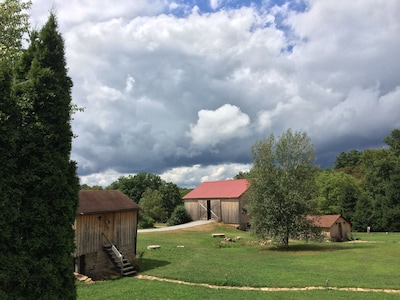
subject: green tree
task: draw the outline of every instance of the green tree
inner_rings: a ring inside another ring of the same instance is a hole
[[[239,173],[234,176],[234,179],[247,179],[249,176],[249,172],[244,172],[240,171]]]
[[[165,183],[158,188],[158,189],[162,195],[162,207],[164,207],[168,214],[168,217],[170,217],[176,207],[183,204],[182,196],[181,196],[179,188],[177,185],[171,182],[165,182]]]
[[[371,227],[372,225],[372,230],[376,230],[377,229],[373,226],[375,225],[373,221],[373,206],[372,201],[370,197],[367,193],[363,192],[362,191],[358,198],[356,204],[355,211],[352,222],[352,229],[356,231],[366,231],[367,226]]]
[[[80,184],[80,190],[103,190],[103,187],[98,185],[92,186],[90,186],[86,184],[82,184],[81,186]]]
[[[125,194],[131,199],[137,203],[139,203],[142,197],[144,192],[149,188],[153,190],[158,190],[159,187],[164,184],[164,183],[160,176],[155,174],[147,173],[143,172],[135,175],[122,176],[116,181],[106,188],[109,189],[117,189],[121,191]]]
[[[400,230],[399,217],[400,219],[400,189],[398,184],[400,177],[400,161],[398,155],[389,149],[365,150],[362,157],[364,168],[363,185],[363,189],[370,199],[372,199],[373,215],[373,224],[371,224],[375,231],[396,231]]]
[[[23,242],[19,238],[20,210],[22,199],[22,192],[18,189],[19,181],[18,177],[17,156],[19,152],[17,141],[19,135],[24,133],[18,130],[20,115],[13,90],[14,77],[13,69],[22,52],[23,36],[28,33],[28,16],[27,12],[31,3],[12,0],[0,1],[0,150],[0,225],[1,229],[0,238],[0,299],[17,299],[18,295],[14,291],[19,288],[29,274],[17,253],[23,248]]]
[[[391,135],[385,138],[384,137],[384,142],[390,147],[390,151],[392,151],[395,155],[400,156],[400,130],[398,129],[394,129],[393,131],[392,129]]]
[[[314,147],[305,133],[292,132],[289,128],[277,141],[272,134],[268,139],[255,143],[252,148],[252,153],[254,158],[250,188],[250,200],[249,211],[252,217],[251,222],[251,227],[254,233],[262,238],[271,237],[278,247],[289,248],[289,238],[309,237],[312,233],[313,227],[305,217],[311,210],[311,201],[315,196],[315,179],[317,168],[312,164],[315,154]]]
[[[362,152],[357,150],[352,150],[348,152],[341,152],[336,158],[334,164],[334,170],[341,171],[342,171],[347,174],[351,175],[359,180],[362,176],[362,169],[361,158]]]
[[[12,80],[11,71],[8,64],[0,61],[0,160],[0,229],[1,227],[0,236],[0,299],[6,299],[10,298],[14,289],[14,284],[28,275],[15,252],[23,247],[21,245],[21,240],[17,239],[19,227],[19,211],[22,197],[20,191],[16,188],[18,184],[18,169],[16,165],[16,160],[17,150],[16,141],[18,134],[17,129],[17,114],[12,92]]]
[[[168,216],[168,212],[163,206],[163,196],[161,192],[157,190],[153,190],[149,188],[144,192],[140,202],[141,209],[141,214],[145,217],[149,217],[158,222],[165,222]]]
[[[20,276],[13,280],[13,299],[76,299],[75,281],[71,259],[71,254],[74,250],[74,234],[73,225],[75,220],[78,201],[79,181],[76,175],[76,165],[70,158],[72,138],[71,121],[71,93],[72,81],[67,75],[63,40],[57,29],[56,15],[52,14],[40,32],[32,34],[31,44],[23,56],[17,71],[15,90],[22,118],[18,130],[22,133],[17,140],[18,153],[16,164],[19,172],[18,177],[19,184],[18,189],[22,194],[19,210],[19,224],[16,239],[21,241],[21,248],[11,249],[18,257],[20,268],[24,277]]]
[[[352,176],[340,171],[335,171],[328,169],[326,169],[318,173],[316,182],[318,190],[318,195],[315,206],[318,214],[341,214],[352,222],[354,214],[357,200],[361,192],[361,189],[356,179]]]
[[[171,216],[168,220],[168,225],[177,225],[186,223],[191,221],[191,217],[186,210],[184,206],[185,205],[180,205],[176,206]]]
[[[183,188],[179,187],[179,190],[180,196],[183,200],[183,197],[191,191],[194,189],[187,188]]]
[[[141,200],[144,196],[144,192],[149,189],[154,191],[158,191],[162,194],[161,208],[167,212],[167,217],[169,218],[174,210],[176,206],[183,204],[183,202],[179,187],[175,184],[171,182],[167,182],[161,179],[159,175],[148,173],[139,173],[133,176],[132,175],[120,177],[117,181],[113,182],[107,189],[116,189],[120,190],[134,201],[142,205]]]
[[[29,16],[27,12],[30,9],[31,1],[10,0],[0,1],[0,60],[5,61],[10,65],[14,64],[16,60],[22,52],[23,38],[29,31]]]

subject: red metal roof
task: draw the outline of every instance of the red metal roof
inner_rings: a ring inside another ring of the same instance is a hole
[[[249,186],[249,182],[245,179],[237,179],[235,180],[228,180],[220,181],[204,182],[183,197],[185,199],[202,199],[225,198],[238,198],[247,190]]]
[[[83,190],[79,192],[79,206],[77,210],[77,214],[86,214],[103,213],[120,211],[124,211],[139,210],[139,206],[127,196],[119,190]]]
[[[331,228],[335,223],[341,217],[347,221],[348,223],[348,221],[339,214],[335,214],[337,215],[323,215],[319,216],[311,215],[307,216],[307,219],[313,222],[315,226],[317,226],[323,228]]]

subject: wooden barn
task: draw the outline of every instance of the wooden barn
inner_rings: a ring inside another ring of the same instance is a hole
[[[337,241],[345,241],[351,233],[351,224],[349,221],[339,214],[334,215],[330,215],[312,216],[306,216],[311,221],[317,226],[321,228],[324,235],[328,238]]]
[[[185,208],[193,220],[212,220],[221,221],[228,224],[237,224],[240,229],[246,229],[249,219],[245,206],[248,200],[246,193],[249,187],[249,182],[245,179],[239,179],[235,180],[204,182],[183,197]]]
[[[132,265],[136,254],[136,246],[138,215],[139,206],[119,190],[84,190],[79,192],[79,205],[75,222],[75,240],[76,246],[74,257],[75,271],[97,279],[106,277],[114,271],[118,271],[123,276],[133,275],[136,271]]]

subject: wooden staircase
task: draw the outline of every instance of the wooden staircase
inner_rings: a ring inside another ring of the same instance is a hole
[[[123,257],[122,253],[118,250],[116,246],[112,244],[106,244],[108,245],[103,245],[103,248],[106,253],[122,276],[126,277],[135,275],[137,272],[131,264],[132,263],[129,263],[127,259]]]

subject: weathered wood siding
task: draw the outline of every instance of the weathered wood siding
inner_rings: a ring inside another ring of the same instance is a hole
[[[199,205],[198,200],[184,200],[184,206],[186,210],[191,217],[191,218],[193,221],[200,220],[199,209]]]
[[[241,229],[245,229],[249,220],[249,216],[244,208],[247,203],[247,199],[245,194],[238,199],[237,198],[229,199],[196,199],[184,200],[184,205],[186,210],[189,214],[193,220],[205,220],[210,219],[223,222],[229,224],[238,224]],[[208,212],[208,208],[210,208],[211,212]]]
[[[221,220],[225,223],[230,224],[238,224],[240,220],[239,219],[239,203],[238,199],[225,199],[221,200],[221,212],[222,216]]]
[[[75,222],[75,238],[76,244],[75,257],[101,251],[104,244],[108,243],[104,235],[113,243],[120,247],[133,245],[135,244],[137,225],[137,211],[129,211],[127,212],[119,212],[103,214],[95,214],[79,215]]]
[[[125,246],[130,245],[135,242],[137,230],[137,212],[121,212],[115,213],[114,220],[114,238],[115,242],[114,243],[120,246]]]
[[[75,237],[76,247],[74,256],[80,256],[86,254],[98,252],[99,246],[102,242],[102,225],[99,219],[100,215],[88,215],[78,216],[75,222]]]
[[[351,226],[344,218],[340,217],[335,224],[334,223],[330,229],[329,227],[329,234],[330,238],[342,240],[340,239],[346,239],[346,238],[351,232]],[[341,225],[341,230],[342,232],[340,234],[340,227]]]

